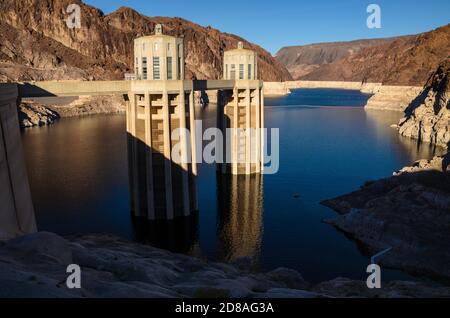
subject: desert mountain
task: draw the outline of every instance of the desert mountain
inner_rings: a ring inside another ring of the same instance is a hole
[[[336,61],[353,55],[358,53],[363,49],[388,43],[395,41],[397,38],[387,38],[385,39],[381,39],[361,40],[345,42],[320,43],[301,46],[292,46],[282,48],[276,55],[277,60],[286,65],[294,79],[299,79],[317,69],[323,65],[332,63]]]
[[[450,24],[432,31],[413,36],[396,38],[394,41],[388,41],[379,45],[363,48],[357,53],[335,61],[329,64],[322,65],[308,74],[301,76],[301,79],[308,80],[349,81],[356,81],[381,82],[385,84],[423,86],[438,67],[443,60],[449,56],[450,52]]]
[[[258,51],[260,78],[267,81],[291,80],[291,76],[284,66],[260,47],[232,34],[223,33],[210,27],[204,27],[180,18],[147,17],[129,8],[123,7],[108,15],[93,7],[84,4],[79,0],[1,0],[0,5],[0,81],[17,80],[89,79],[122,79],[125,72],[132,70],[133,52],[133,41],[135,37],[152,34],[156,24],[162,23],[166,34],[185,37],[186,69],[187,78],[210,79],[217,79],[221,77],[223,51],[236,47],[239,41],[244,42],[245,47]],[[66,8],[73,3],[79,4],[81,8],[81,29],[69,29],[66,24],[67,17]]]

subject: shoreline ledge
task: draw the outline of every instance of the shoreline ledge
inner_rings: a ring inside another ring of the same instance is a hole
[[[324,221],[342,231],[360,243],[373,254],[391,247],[393,249],[380,260],[380,264],[391,268],[403,270],[412,274],[429,277],[446,283],[450,282],[450,154],[430,160],[419,160],[413,166],[404,168],[389,178],[368,182],[358,191],[329,200],[323,201],[322,204],[336,211],[340,216]]]
[[[300,298],[351,297],[372,298],[389,297],[443,297],[450,298],[450,287],[439,287],[419,282],[404,282],[396,281],[384,284],[383,289],[373,290],[367,289],[366,282],[340,278],[318,284],[314,286],[306,282],[298,272],[283,267],[267,273],[258,273],[240,269],[233,265],[209,262],[189,256],[173,254],[156,248],[127,241],[108,235],[88,235],[63,238],[55,234],[44,232],[41,232],[0,243],[0,297],[12,298],[144,298]],[[69,290],[65,283],[68,276],[66,269],[69,264],[78,264],[81,268],[81,289]]]

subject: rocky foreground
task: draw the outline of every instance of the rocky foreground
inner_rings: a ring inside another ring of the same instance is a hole
[[[407,282],[392,282],[377,290],[369,290],[364,282],[356,281],[340,278],[313,286],[307,283],[298,272],[282,268],[263,274],[246,271],[231,265],[212,263],[188,256],[178,255],[151,247],[128,242],[114,237],[102,235],[77,237],[65,239],[54,234],[41,232],[0,244],[0,297],[32,297],[49,298],[85,297],[106,298],[129,297],[149,298],[196,297],[227,298],[282,298],[363,297],[450,297],[450,287],[432,287],[421,283]],[[82,268],[81,289],[69,290],[66,286],[67,273],[66,269],[69,264],[77,264]]]
[[[413,166],[404,168],[392,177],[373,182],[369,182],[356,192],[323,202],[323,204],[337,211],[340,216],[327,222],[348,234],[356,240],[360,242],[374,254],[388,248],[393,248],[379,261],[383,265],[404,270],[411,273],[438,278],[450,282],[450,154],[443,157],[437,157],[432,160],[423,160],[416,162]]]

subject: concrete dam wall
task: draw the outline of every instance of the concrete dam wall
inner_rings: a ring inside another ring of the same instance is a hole
[[[17,109],[18,89],[16,84],[0,84],[0,240],[7,240],[22,235],[32,233],[36,231],[36,226],[35,217],[24,158],[18,120]]]

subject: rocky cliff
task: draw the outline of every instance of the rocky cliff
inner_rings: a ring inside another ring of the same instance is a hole
[[[306,80],[347,81],[356,81],[377,82],[386,85],[424,86],[428,79],[438,66],[448,55],[450,51],[450,24],[432,31],[414,36],[406,37],[402,37],[370,47],[362,48],[359,52],[337,60],[331,63],[322,65],[309,73],[300,78]]]
[[[450,140],[450,56],[440,65],[435,73],[431,76],[422,92],[410,105],[406,111],[406,117],[402,119],[399,125],[399,133],[404,136],[413,138],[424,142],[428,142],[443,147],[448,147]]]
[[[84,4],[79,0],[1,0],[0,5],[0,81],[18,80],[93,79],[122,79],[124,74],[132,68],[133,56],[133,39],[139,36],[152,34],[157,23],[164,24],[165,33],[185,38],[186,72],[188,78],[209,79],[217,79],[221,77],[223,51],[237,47],[237,42],[242,41],[246,47],[257,51],[259,56],[259,67],[261,79],[269,81],[291,80],[289,72],[267,52],[260,47],[237,36],[221,32],[211,27],[204,27],[180,18],[147,17],[129,8],[122,8],[108,15],[104,15],[100,10]],[[65,23],[68,16],[65,12],[68,5],[73,3],[81,5],[81,29],[69,29]]]
[[[345,42],[322,43],[299,46],[295,46],[285,47],[278,51],[276,55],[277,60],[286,65],[293,78],[298,80],[317,69],[321,66],[335,62],[341,59],[346,58],[355,54],[366,48],[380,45],[392,42],[398,38],[387,38],[385,39],[361,40]]]

